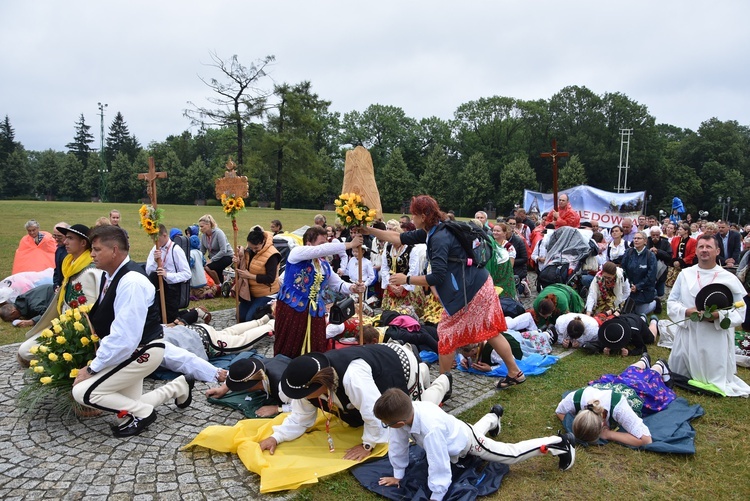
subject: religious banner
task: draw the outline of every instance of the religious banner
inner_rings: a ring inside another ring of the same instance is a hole
[[[614,193],[583,185],[582,185],[559,192],[568,195],[571,207],[578,212],[582,221],[597,221],[601,227],[606,228],[621,224],[623,218],[627,217],[636,218],[642,212],[645,192]],[[540,215],[553,209],[555,198],[553,194],[524,190],[524,201],[523,206],[528,213],[535,212]]]

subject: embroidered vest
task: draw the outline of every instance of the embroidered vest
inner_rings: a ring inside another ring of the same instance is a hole
[[[280,288],[279,297],[287,304],[296,311],[303,312],[309,309],[311,315],[315,317],[321,317],[325,315],[325,304],[321,293],[319,292],[316,299],[316,309],[310,308],[310,289],[314,283],[315,275],[315,268],[312,260],[308,260],[297,263],[291,263],[287,262],[284,281]],[[325,260],[321,259],[320,263],[322,267],[323,279],[320,285],[321,292],[327,287],[331,273],[331,265]]]
[[[388,264],[392,272],[395,273],[409,274],[409,264],[410,254],[413,248],[413,245],[407,245],[405,249],[401,255],[397,256],[392,255],[393,244],[389,243],[388,242],[386,255],[388,260]],[[396,261],[396,266],[393,270],[393,262],[394,256]]]
[[[105,295],[96,302],[89,316],[96,333],[102,339],[110,333],[111,325],[115,318],[114,305],[117,286],[122,278],[126,273],[133,272],[139,273],[146,276],[140,265],[131,260],[127,264],[122,267],[112,279]],[[140,345],[146,344],[156,339],[163,337],[163,330],[161,324],[158,304],[155,299],[154,302],[148,309],[144,326],[142,332]],[[105,281],[101,281],[100,289],[104,289]]]

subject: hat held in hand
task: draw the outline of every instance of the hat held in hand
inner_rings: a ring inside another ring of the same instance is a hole
[[[715,306],[718,309],[727,308],[733,305],[733,294],[726,284],[708,284],[700,290],[696,296],[695,305],[698,311],[707,311],[711,306]]]

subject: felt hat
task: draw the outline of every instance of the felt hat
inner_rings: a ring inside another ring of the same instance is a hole
[[[76,224],[69,227],[56,227],[56,230],[65,235],[72,233],[90,242],[89,236],[90,230],[87,226],[80,224]]]
[[[613,351],[617,351],[629,344],[631,337],[631,326],[624,318],[616,317],[604,322],[599,328],[598,335],[599,343],[602,348],[606,347]]]
[[[700,290],[696,296],[695,305],[699,311],[705,311],[711,306],[715,305],[718,309],[730,307],[733,303],[733,295],[729,287],[724,284],[715,283],[707,285]]]
[[[319,389],[322,385],[318,383],[310,384],[311,379],[322,369],[330,366],[330,363],[325,355],[321,353],[310,353],[294,359],[290,362],[282,377],[281,384],[281,391],[291,399],[302,399]]]
[[[227,387],[232,391],[244,391],[250,389],[262,380],[257,377],[253,378],[258,372],[265,369],[263,362],[256,358],[244,358],[236,361],[230,365],[226,381]]]

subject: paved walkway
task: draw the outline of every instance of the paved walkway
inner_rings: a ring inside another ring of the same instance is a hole
[[[29,499],[144,500],[157,499],[194,500],[236,498],[280,499],[284,496],[261,496],[258,491],[259,477],[247,471],[236,455],[221,453],[201,448],[180,450],[206,426],[211,424],[234,425],[241,416],[239,412],[208,404],[204,392],[210,385],[198,382],[195,388],[193,405],[183,411],[170,404],[158,407],[158,420],[139,436],[127,439],[113,438],[109,428],[110,417],[78,418],[73,416],[62,418],[47,409],[32,418],[20,415],[15,406],[15,397],[23,381],[23,372],[17,364],[15,354],[18,344],[0,347],[0,500]],[[495,394],[493,378],[475,377],[455,370],[453,398],[446,403],[445,410],[458,413]],[[213,325],[221,329],[233,322],[233,309],[213,314]],[[271,355],[272,339],[268,337],[255,346],[261,354]],[[147,380],[144,387],[149,388],[155,383]],[[433,367],[433,377],[438,374]]]

